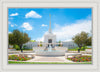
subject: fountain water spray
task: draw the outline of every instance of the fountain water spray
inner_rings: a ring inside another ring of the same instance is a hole
[[[49,45],[48,52],[52,52],[52,47],[53,46]]]

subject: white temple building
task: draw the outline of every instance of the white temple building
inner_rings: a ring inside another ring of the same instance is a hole
[[[56,42],[56,34],[55,36],[52,32],[51,25],[51,21],[50,19],[49,29],[48,33],[44,35],[44,43],[47,44],[52,44],[50,45],[54,46]],[[51,15],[50,18],[51,20]]]
[[[34,47],[43,47],[48,48],[46,47],[52,46],[54,49],[55,45],[56,47],[60,44],[63,46],[61,47],[73,48],[78,47],[73,41],[69,41],[63,42],[63,41],[60,43],[55,42],[58,41],[56,39],[56,35],[52,33],[51,24],[51,17],[50,15],[50,20],[48,33],[44,34],[44,41],[42,43],[38,42],[29,42],[23,45],[27,45],[27,48],[31,48],[30,49]],[[39,45],[42,44],[42,46]]]

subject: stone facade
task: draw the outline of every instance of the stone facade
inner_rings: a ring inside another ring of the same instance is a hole
[[[56,35],[55,35],[51,33],[47,33],[49,34],[45,34],[44,37],[44,43],[56,43]]]

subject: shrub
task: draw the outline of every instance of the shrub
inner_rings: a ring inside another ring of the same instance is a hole
[[[61,44],[57,45],[60,47],[63,45]]]
[[[27,45],[23,45],[23,48],[26,49],[27,47]]]
[[[21,49],[26,50],[34,50],[31,48],[27,47],[27,45],[23,45],[23,48]]]
[[[42,44],[40,44],[40,47],[42,47]]]
[[[87,46],[85,46],[80,49],[83,50],[87,49]]]
[[[81,47],[81,50],[85,50],[85,47]]]
[[[23,48],[23,50],[32,50],[34,49],[27,48]]]
[[[17,45],[12,46],[15,48],[13,49],[20,50],[20,47]]]

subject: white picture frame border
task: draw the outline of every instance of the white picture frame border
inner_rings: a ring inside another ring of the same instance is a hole
[[[38,1],[34,0],[33,1],[31,0],[20,1],[14,0],[16,1],[8,0],[1,0],[0,3],[0,24],[1,22],[0,27],[0,35],[1,33],[0,40],[1,40],[0,43],[1,46],[0,47],[1,48],[0,51],[0,71],[3,72],[12,72],[10,71],[14,72],[15,70],[20,71],[20,70],[23,71],[38,71],[38,72],[42,71],[46,71],[46,72],[51,70],[52,71],[58,71],[58,72],[63,70],[63,72],[66,71],[72,71],[70,72],[74,71],[84,72],[83,71],[87,72],[85,71],[90,72],[88,71],[92,72],[90,71],[96,72],[94,71],[99,71],[97,57],[98,54],[97,54],[99,50],[97,50],[97,42],[98,44],[97,40],[98,36],[97,38],[97,11],[98,3],[96,2],[94,3],[93,1],[92,3],[86,2],[85,3],[81,1],[82,2],[78,2],[79,1],[77,0],[75,1],[78,1],[75,3],[72,2],[74,1],[71,2],[68,0],[65,2],[65,0],[59,0],[57,4],[56,1],[51,0],[51,2],[44,0],[41,1],[39,0]],[[17,6],[22,7],[41,7],[39,6],[44,7],[80,7],[78,6],[83,7],[92,7],[93,9],[93,36],[94,34],[93,39],[93,45],[94,43],[93,48],[94,48],[93,51],[93,64],[91,65],[75,65],[69,64],[71,65],[67,64],[69,65],[66,64],[64,65],[56,64],[58,65],[51,64],[53,65],[35,65],[37,64],[33,65],[34,64],[30,65],[8,65],[7,62],[7,28],[8,30],[7,25],[7,8],[10,7],[19,7]]]

